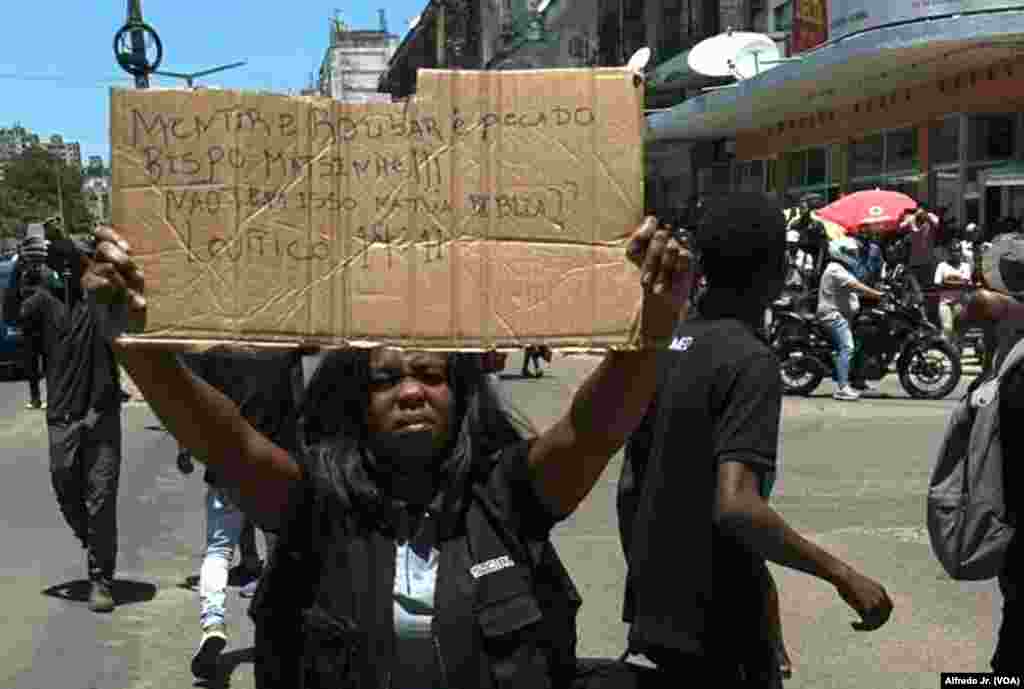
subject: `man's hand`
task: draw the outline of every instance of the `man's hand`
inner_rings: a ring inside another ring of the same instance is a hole
[[[107,333],[111,338],[127,332],[138,332],[144,329],[146,320],[145,282],[142,272],[131,257],[131,249],[127,242],[111,229],[101,227],[94,232],[98,243],[94,259],[82,257],[83,266],[82,287],[90,297],[100,304],[110,307],[117,322],[114,328],[120,332]]]
[[[852,627],[859,631],[872,631],[878,629],[888,621],[893,609],[893,604],[884,588],[878,583],[862,575],[847,566],[836,583],[837,591],[846,603],[860,615],[861,621],[851,623]]]
[[[692,255],[688,247],[668,230],[659,229],[657,219],[648,216],[633,234],[627,246],[627,257],[641,269],[641,282],[644,292],[646,314],[659,321],[666,320],[673,322],[685,305],[693,284]]]

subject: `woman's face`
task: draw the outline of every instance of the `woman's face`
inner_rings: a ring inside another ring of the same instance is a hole
[[[377,349],[371,354],[370,365],[369,400],[366,423],[371,439],[384,436],[400,442],[403,437],[429,430],[435,451],[443,449],[449,441],[452,398],[448,381],[447,358],[443,353],[405,352],[392,349]]]

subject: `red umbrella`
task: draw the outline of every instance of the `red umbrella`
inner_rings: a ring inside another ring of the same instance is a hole
[[[850,194],[841,198],[818,211],[818,215],[843,227],[850,233],[856,233],[860,231],[875,231],[882,232],[898,230],[900,221],[907,211],[914,211],[917,207],[917,201],[900,192],[881,190],[867,190]]]

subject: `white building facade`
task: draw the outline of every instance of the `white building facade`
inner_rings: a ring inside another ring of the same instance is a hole
[[[379,78],[387,69],[390,60],[400,42],[399,38],[388,31],[382,15],[381,27],[376,30],[351,30],[342,21],[332,21],[331,42],[320,70],[318,89],[320,94],[340,101],[353,103],[390,102],[390,95],[378,91]]]

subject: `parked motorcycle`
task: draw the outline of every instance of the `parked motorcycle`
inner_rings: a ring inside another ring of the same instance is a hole
[[[919,399],[943,399],[958,386],[962,373],[959,353],[928,318],[921,303],[912,298],[897,275],[881,287],[887,296],[881,303],[864,305],[851,324],[856,347],[851,365],[851,380],[879,381],[887,375],[892,365],[896,365],[901,385],[911,397]],[[835,377],[834,349],[828,328],[817,320],[812,309],[775,311],[769,340],[779,359],[784,391],[789,394],[810,395],[826,376]]]

